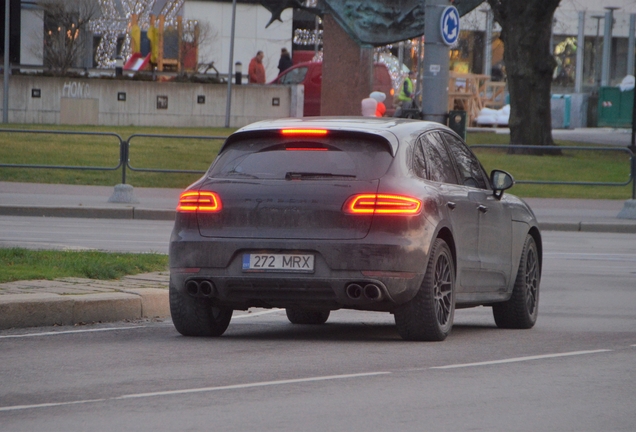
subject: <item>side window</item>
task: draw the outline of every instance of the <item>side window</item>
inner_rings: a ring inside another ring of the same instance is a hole
[[[299,68],[293,69],[288,72],[284,75],[283,75],[279,81],[280,84],[298,84],[303,82],[307,73],[307,67],[301,67]]]
[[[431,132],[420,137],[414,149],[413,167],[417,175],[428,180],[445,183],[457,184],[457,180],[453,164],[441,137],[438,132]]]
[[[486,189],[489,187],[482,167],[478,160],[466,145],[454,136],[444,132],[443,136],[457,164],[461,178],[459,183],[471,187]]]

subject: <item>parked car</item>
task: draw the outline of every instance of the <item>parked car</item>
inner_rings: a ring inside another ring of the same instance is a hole
[[[321,107],[322,62],[307,62],[300,63],[288,69],[279,75],[271,84],[304,84],[304,116],[319,116]],[[386,66],[377,62],[374,66],[374,74],[373,91],[382,91],[387,97],[384,103],[387,109],[386,116],[392,116],[395,110],[393,104],[393,98],[394,92],[390,75]]]
[[[284,308],[291,324],[323,324],[334,310],[350,309],[393,313],[399,334],[406,340],[444,340],[450,332],[456,307],[492,306],[496,325],[505,328],[532,328],[537,318],[542,259],[541,234],[532,210],[521,199],[503,192],[515,183],[510,174],[496,169],[488,177],[478,160],[457,134],[438,123],[388,118],[321,118],[287,119],[258,122],[237,131],[228,138],[206,174],[182,193],[170,242],[170,307],[175,328],[185,336],[220,336],[227,328],[234,310],[252,308]]]

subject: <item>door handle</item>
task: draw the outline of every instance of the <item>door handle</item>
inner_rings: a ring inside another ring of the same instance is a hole
[[[486,213],[488,211],[488,207],[483,205],[479,205],[478,208],[478,210],[482,213]]]
[[[454,202],[448,202],[446,206],[452,210],[454,210],[456,207],[456,203]]]

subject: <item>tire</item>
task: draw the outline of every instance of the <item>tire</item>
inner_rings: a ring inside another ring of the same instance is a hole
[[[404,340],[423,341],[442,341],[450,334],[453,323],[455,307],[455,271],[453,258],[450,249],[445,241],[441,239],[436,239],[432,248],[424,279],[418,292],[414,298],[396,310],[395,315],[395,320],[398,332]]]
[[[536,243],[532,236],[527,235],[519,265],[519,267],[511,297],[508,301],[501,303],[493,304],[493,314],[496,324],[499,328],[514,329],[528,329],[533,327],[536,322],[538,314],[539,291],[541,272]]]
[[[296,324],[317,325],[324,324],[327,320],[330,314],[330,310],[323,310],[319,311],[303,309],[299,308],[286,308],[286,314],[289,320],[292,324]]]
[[[169,289],[169,295],[170,309],[173,323],[178,332],[185,336],[193,336],[216,337],[221,336],[226,330],[230,322],[233,313],[232,309],[213,307],[210,299],[192,297],[186,294],[181,293],[171,283]]]

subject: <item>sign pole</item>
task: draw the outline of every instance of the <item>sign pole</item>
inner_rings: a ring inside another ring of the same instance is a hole
[[[456,8],[448,5],[448,0],[433,0],[427,2],[425,8],[425,53],[423,65],[424,67],[422,107],[423,119],[440,123],[446,124],[448,112],[449,55],[450,47],[457,42],[460,29],[459,14]]]

